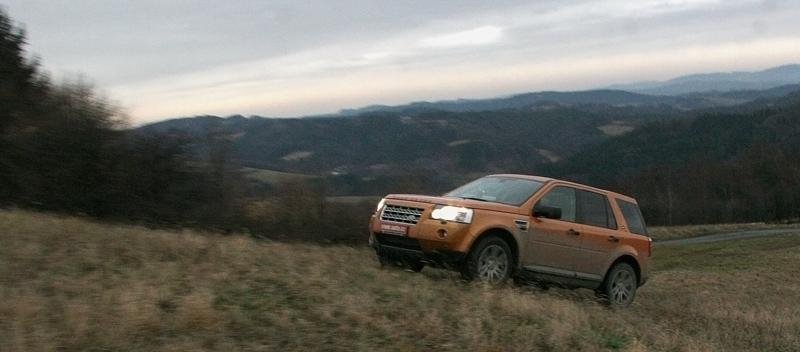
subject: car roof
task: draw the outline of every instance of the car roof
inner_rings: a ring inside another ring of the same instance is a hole
[[[553,182],[557,182],[562,183],[568,185],[577,186],[590,189],[598,192],[607,194],[613,196],[614,198],[618,198],[635,203],[637,203],[633,197],[628,196],[615,192],[594,187],[574,182],[552,178],[545,177],[532,175],[512,174],[493,174],[486,177],[505,177],[525,179],[532,180],[544,183]]]

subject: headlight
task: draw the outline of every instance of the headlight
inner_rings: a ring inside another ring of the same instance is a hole
[[[430,216],[434,219],[439,220],[454,221],[464,223],[471,223],[473,215],[473,210],[467,208],[443,205],[436,205]]]
[[[385,203],[385,198],[382,198],[379,202],[378,204],[375,212],[377,213],[380,212],[383,207]]]

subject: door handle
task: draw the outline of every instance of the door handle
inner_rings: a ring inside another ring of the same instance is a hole
[[[612,235],[608,237],[608,241],[613,242],[619,242],[620,239],[617,237]]]
[[[571,235],[576,236],[580,235],[580,232],[576,231],[573,229],[569,229],[567,232],[567,234]]]

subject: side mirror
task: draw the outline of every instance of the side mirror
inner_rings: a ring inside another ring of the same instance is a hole
[[[550,219],[561,219],[562,213],[561,208],[557,207],[546,206],[546,205],[537,204],[534,208],[533,215],[535,217],[542,217]]]

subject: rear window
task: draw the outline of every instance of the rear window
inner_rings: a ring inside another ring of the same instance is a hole
[[[617,203],[628,225],[629,231],[636,234],[645,235],[646,237],[647,233],[646,226],[642,216],[639,208],[637,204],[630,202],[622,200],[616,199]]]
[[[578,222],[584,224],[613,229],[617,228],[616,222],[610,209],[608,201],[606,196],[601,194],[584,190],[578,190],[577,204]]]

